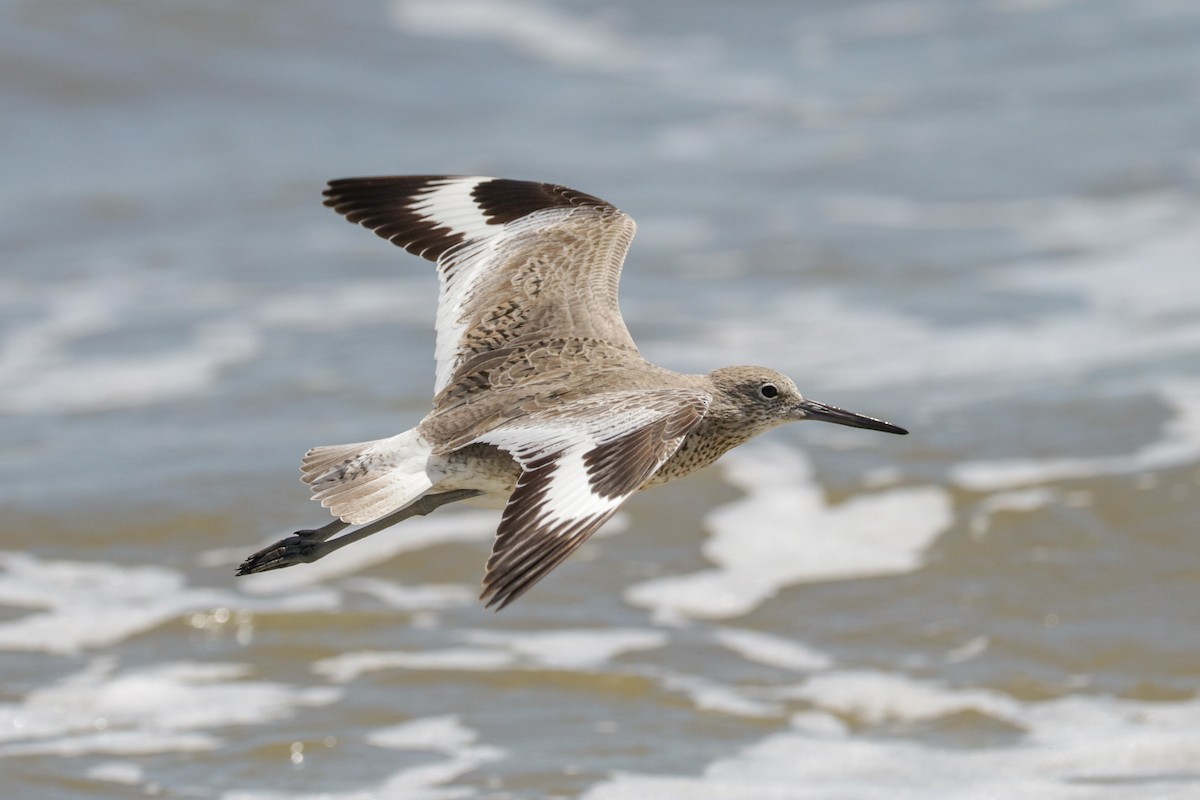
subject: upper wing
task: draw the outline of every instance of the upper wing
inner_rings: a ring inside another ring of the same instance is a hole
[[[646,390],[604,393],[522,418],[484,434],[476,439],[507,450],[522,468],[522,473],[504,511],[486,571],[482,597],[500,609],[513,601],[572,553],[669,459],[707,411],[711,396],[698,390]]]
[[[620,315],[617,296],[621,267],[636,228],[632,219],[604,200],[558,185],[482,177],[400,176],[340,179],[329,182],[325,204],[390,241],[438,264],[440,284],[437,326],[435,394],[478,371],[482,355],[510,346],[518,337],[527,340],[546,336],[599,340],[636,353],[636,348]]]

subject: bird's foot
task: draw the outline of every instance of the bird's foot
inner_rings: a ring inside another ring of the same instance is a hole
[[[324,554],[325,537],[321,535],[321,529],[315,530],[301,530],[258,551],[246,558],[236,571],[238,576],[258,573],[304,563],[312,563]]]

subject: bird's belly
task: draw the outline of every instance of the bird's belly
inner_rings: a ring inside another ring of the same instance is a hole
[[[476,444],[468,446],[444,456],[438,468],[441,478],[436,482],[435,491],[440,492],[462,489],[478,491],[482,494],[465,502],[474,505],[489,508],[503,508],[514,489],[521,472],[519,465],[505,452],[491,445]]]

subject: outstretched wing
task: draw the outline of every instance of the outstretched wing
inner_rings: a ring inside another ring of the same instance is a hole
[[[532,415],[488,432],[476,439],[509,451],[523,471],[503,513],[484,579],[482,597],[498,609],[512,602],[566,558],[601,525],[675,453],[685,437],[702,419],[712,398],[699,390],[648,390],[604,393]]]
[[[467,376],[482,359],[474,358],[511,345],[518,338],[527,341],[547,336],[592,339],[637,352],[618,309],[617,294],[622,264],[636,227],[632,219],[604,200],[559,185],[482,177],[399,176],[342,179],[329,182],[325,204],[405,249],[437,263],[440,281],[437,327],[435,394]]]

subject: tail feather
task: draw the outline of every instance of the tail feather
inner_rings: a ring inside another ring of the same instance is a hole
[[[415,429],[390,438],[350,444],[317,447],[309,450],[302,460],[302,480],[312,488],[312,497],[344,521],[353,524],[369,523],[411,503],[433,486],[437,476],[431,474],[430,458],[432,450]]]
[[[369,441],[339,445],[314,447],[303,456],[301,469],[304,482],[311,484],[316,476],[333,466],[338,465],[358,455],[365,449],[377,443],[374,441]]]

